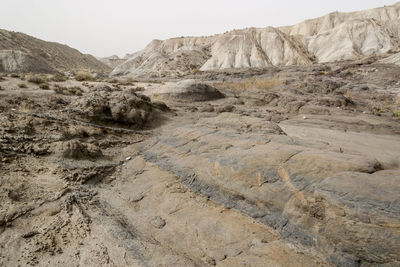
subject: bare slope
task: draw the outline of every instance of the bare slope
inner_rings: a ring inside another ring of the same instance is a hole
[[[7,72],[24,72],[28,71],[33,72],[51,72],[56,70],[63,71],[70,71],[78,69],[84,69],[99,72],[108,72],[110,68],[92,56],[80,53],[79,51],[68,46],[53,42],[47,42],[22,33],[0,30],[0,71]]]
[[[115,68],[111,74],[115,76],[119,75],[140,76],[146,75],[161,76],[175,76],[188,73],[198,69],[204,71],[217,70],[233,68],[263,68],[269,66],[306,65],[318,62],[331,62],[341,60],[352,60],[376,54],[383,54],[399,48],[400,38],[399,24],[400,14],[400,3],[397,4],[369,10],[347,13],[335,12],[319,18],[308,20],[293,26],[275,28],[271,27],[263,28],[249,28],[241,30],[236,30],[215,36],[199,37],[175,38],[163,41],[155,40],[148,45],[145,49],[131,55],[129,59]]]

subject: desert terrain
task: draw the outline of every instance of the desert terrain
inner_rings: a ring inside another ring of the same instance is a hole
[[[400,266],[400,48],[398,24],[400,4],[375,10],[344,14],[338,13],[290,27],[242,30],[205,38],[181,38],[153,42],[143,50],[121,59],[115,56],[99,60],[74,50],[19,34],[0,31],[0,130],[0,266]],[[352,34],[351,41],[360,45],[345,46],[338,44],[330,51],[325,43],[333,37],[346,44],[346,28],[368,33],[361,39]],[[41,48],[46,49],[47,57],[39,57]],[[20,45],[2,41],[12,39]],[[265,40],[275,40],[264,47]],[[237,57],[232,61],[232,50]]]

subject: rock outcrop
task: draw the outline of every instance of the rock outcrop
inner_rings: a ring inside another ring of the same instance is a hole
[[[95,91],[89,93],[76,102],[76,109],[83,111],[80,115],[90,121],[97,122],[99,121],[104,122],[109,122],[132,126],[137,128],[141,128],[157,119],[161,112],[161,108],[158,104],[153,104],[147,96],[130,91],[120,92],[122,91],[113,91],[107,86],[95,88]]]
[[[249,28],[241,30],[234,30],[223,34],[206,37],[191,37],[175,38],[163,41],[157,40],[152,41],[145,49],[131,55],[131,57],[112,71],[111,75],[116,76],[122,75],[133,76],[177,76],[199,71],[208,71],[235,68],[262,68],[270,66],[295,65],[306,65],[318,62],[330,62],[342,60],[352,60],[377,54],[383,54],[399,48],[400,42],[399,20],[400,16],[400,2],[392,6],[387,6],[370,10],[346,13],[335,12],[322,17],[306,21],[293,26],[275,28],[271,27],[263,28]]]
[[[149,90],[148,94],[156,95],[161,98],[177,100],[184,101],[207,101],[219,99],[226,97],[219,90],[205,83],[200,83],[193,80],[184,80],[177,83],[168,84],[165,86],[153,90]]]
[[[32,55],[22,51],[16,50],[0,50],[0,72],[26,72],[51,73],[56,71],[46,63],[37,58],[33,57]]]
[[[387,57],[388,58],[385,58],[379,61],[382,63],[387,64],[395,64],[400,66],[400,53],[396,53],[392,55]]]
[[[193,124],[180,127],[172,125],[170,129],[164,129],[163,135],[142,149],[142,153],[147,160],[173,173],[194,192],[202,195],[228,209],[236,210],[260,223],[276,230],[285,241],[306,251],[314,248],[334,266],[360,266],[357,264],[395,264],[400,258],[394,252],[400,249],[399,234],[396,229],[400,218],[400,208],[397,195],[400,174],[398,169],[383,170],[378,161],[363,148],[352,146],[344,152],[337,148],[339,143],[357,142],[360,134],[351,132],[344,136],[340,130],[331,130],[335,127],[348,125],[343,122],[330,122],[325,125],[331,129],[320,128],[319,117],[308,118],[308,133],[313,133],[313,137],[309,138],[301,133],[303,119],[288,120],[278,125],[263,118],[246,117],[233,113],[223,113],[215,117],[202,118]],[[364,133],[362,137],[374,144],[390,142],[394,152],[400,144],[399,136],[386,136]],[[342,116],[335,119],[343,120]]]
[[[8,31],[0,29],[0,72],[42,72],[47,73],[61,71],[88,70],[103,73],[109,72],[112,69],[92,56],[80,53],[79,51],[68,46],[53,42],[44,41],[22,33]]]

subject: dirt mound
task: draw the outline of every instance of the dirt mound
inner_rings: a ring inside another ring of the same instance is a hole
[[[6,62],[17,62],[23,64],[18,64],[12,63],[14,67],[12,68],[8,67],[3,69],[4,72],[38,72],[71,71],[84,69],[94,71],[100,73],[108,73],[111,69],[106,65],[99,61],[91,55],[86,55],[81,53],[77,50],[61,44],[53,42],[47,42],[22,33],[8,31],[0,29],[0,52],[3,53],[10,53],[2,50],[6,50],[21,51],[19,52],[14,52],[18,57],[14,59],[2,59],[0,54],[0,65],[10,65]],[[19,59],[22,55],[30,60],[23,60]]]
[[[185,80],[177,83],[174,83],[153,91],[150,93],[165,99],[187,101],[207,101],[219,99],[226,97],[219,90],[207,84],[203,83],[196,82],[195,80]]]
[[[110,87],[106,86],[98,86],[91,92],[82,97],[75,106],[75,109],[81,110],[80,115],[88,119],[93,122],[101,121],[106,122],[111,122],[133,126],[137,128],[141,128],[157,119],[161,112],[160,104],[153,104],[148,97],[131,91],[112,91]]]

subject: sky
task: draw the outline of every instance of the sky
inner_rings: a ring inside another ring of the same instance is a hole
[[[47,41],[52,41],[66,44],[83,52],[102,57],[114,55],[122,56],[143,49],[152,39],[164,39],[183,36],[205,36],[225,32],[230,30],[251,27],[282,26],[295,24],[307,19],[318,17],[334,11],[347,12],[395,4],[399,0],[286,0],[138,0],[0,0],[1,5],[0,14],[0,28],[25,33]]]

